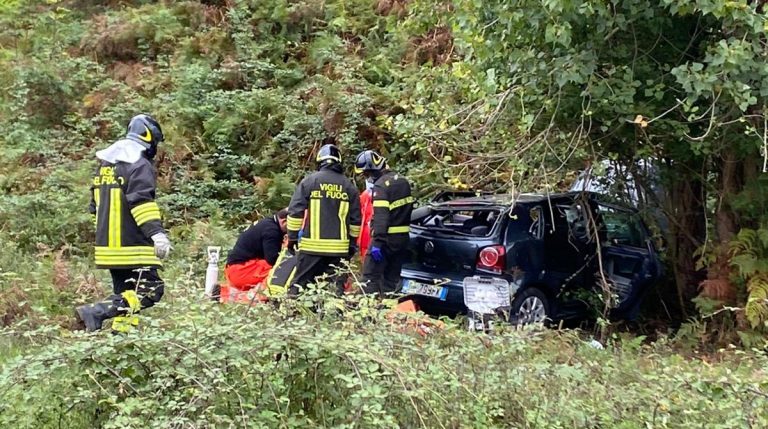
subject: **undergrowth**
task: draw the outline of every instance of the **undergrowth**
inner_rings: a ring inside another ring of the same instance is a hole
[[[644,346],[641,340],[613,341],[602,350],[591,347],[574,331],[558,331],[533,328],[498,331],[491,335],[466,332],[462,326],[448,320],[444,328],[424,337],[407,329],[403,319],[390,322],[369,299],[337,300],[318,289],[297,302],[284,302],[280,305],[222,306],[201,300],[199,288],[189,276],[173,282],[172,298],[142,315],[142,329],[126,335],[72,333],[50,325],[29,331],[6,329],[4,336],[16,336],[26,344],[24,352],[5,364],[0,380],[0,426],[20,428],[88,427],[99,428],[152,427],[436,427],[534,427],[565,428],[706,427],[710,428],[765,427],[768,420],[764,355],[722,350],[713,362],[671,354],[667,340]]]

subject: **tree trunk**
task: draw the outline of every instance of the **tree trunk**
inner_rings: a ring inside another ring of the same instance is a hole
[[[726,148],[719,165],[720,176],[717,205],[715,211],[715,224],[716,240],[714,250],[715,257],[707,270],[707,279],[701,283],[701,296],[717,300],[726,305],[735,305],[737,294],[734,284],[730,281],[731,275],[731,267],[729,251],[731,242],[738,232],[738,217],[730,203],[730,199],[737,195],[743,189],[743,166],[733,149]]]
[[[674,173],[664,203],[665,212],[669,220],[669,226],[667,236],[670,263],[673,273],[677,291],[677,298],[683,317],[687,317],[689,312],[692,308],[691,301],[698,293],[698,286],[704,276],[702,271],[696,268],[696,252],[703,242],[706,230],[705,225],[703,187],[700,179],[686,175],[678,175]],[[678,168],[677,172],[684,170]]]

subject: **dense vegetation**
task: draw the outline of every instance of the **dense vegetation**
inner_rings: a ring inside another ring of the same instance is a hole
[[[310,314],[297,318],[293,307],[279,313],[268,307],[245,308],[201,305],[179,296],[162,307],[166,317],[151,318],[151,326],[140,335],[102,337],[97,341],[86,335],[60,336],[49,330],[28,336],[30,341],[41,344],[35,354],[11,364],[1,377],[0,426],[18,428],[160,428],[293,427],[576,428],[706,428],[765,427],[768,422],[765,369],[766,357],[723,351],[710,357],[714,362],[679,357],[665,340],[643,347],[641,338],[616,339],[608,350],[595,349],[570,332],[529,329],[497,333],[491,337],[475,334],[453,324],[427,338],[399,330],[400,324],[390,325],[370,308],[338,314],[330,301],[323,319]]]
[[[726,352],[698,375],[703,362],[670,356],[666,343],[641,350],[617,340],[611,352],[586,349],[569,334],[503,334],[492,347],[477,350],[477,340],[457,332],[425,341],[416,352],[410,336],[357,328],[325,345],[299,335],[305,322],[322,333],[339,329],[337,320],[284,320],[263,310],[235,317],[239,310],[205,308],[193,303],[204,267],[203,250],[207,244],[231,245],[238,227],[285,204],[297,179],[313,166],[311,154],[324,141],[337,141],[348,158],[364,147],[378,149],[415,182],[419,197],[447,188],[511,191],[566,190],[578,172],[588,167],[597,180],[607,174],[604,160],[621,173],[612,190],[626,199],[629,174],[643,191],[639,204],[663,245],[669,278],[649,304],[670,320],[704,317],[683,326],[675,347],[695,342],[763,348],[768,310],[768,225],[765,174],[768,155],[768,47],[765,3],[757,0],[491,0],[244,0],[156,2],[136,0],[0,0],[0,287],[0,318],[8,330],[0,342],[0,362],[10,362],[2,378],[0,422],[38,418],[54,428],[60,415],[71,419],[69,425],[134,426],[144,419],[144,406],[161,407],[177,427],[198,427],[199,419],[243,423],[229,399],[215,400],[191,384],[226,386],[233,378],[255,384],[261,365],[277,371],[263,382],[275,389],[275,403],[256,407],[266,426],[303,424],[352,425],[357,421],[316,408],[333,403],[344,411],[361,401],[371,405],[360,425],[453,426],[636,427],[639,420],[675,427],[723,421],[723,427],[765,425],[762,360]],[[177,249],[164,276],[172,282],[168,306],[155,312],[173,319],[155,322],[164,330],[142,334],[144,340],[66,335],[71,306],[104,294],[107,282],[90,266],[92,227],[85,207],[95,151],[122,135],[127,119],[142,110],[158,117],[168,137],[159,157],[160,203]],[[308,385],[303,354],[331,359],[327,366],[314,368],[318,377],[358,377],[344,385],[314,383],[330,389],[294,421],[280,420],[310,393],[282,390]],[[185,362],[163,361],[167,340],[189,348],[208,339],[206,329],[222,339],[235,332],[245,335],[241,343],[214,342],[227,356],[203,350]],[[387,366],[412,353],[420,359],[451,362],[417,381],[421,364],[390,372]],[[482,384],[452,366],[461,359],[487,363],[487,380],[506,379],[507,385]],[[240,331],[247,320],[285,324],[285,331]],[[203,370],[221,365],[240,350],[254,359],[232,363],[238,374]],[[402,382],[413,382],[417,398],[397,389],[389,403],[375,395]],[[113,350],[148,356],[141,370],[109,353]],[[553,409],[574,391],[588,392],[577,407]],[[263,390],[247,387],[239,400],[261,405]],[[446,403],[457,403],[462,417],[448,418]],[[445,403],[431,403],[428,392],[445,392]],[[40,379],[61,387],[41,394]],[[281,344],[290,358],[270,360]],[[188,415],[175,413],[182,403],[196,406]],[[138,391],[139,402],[126,401],[126,389]],[[114,370],[132,381],[107,380]],[[383,361],[374,350],[397,350]],[[238,396],[233,389],[222,387],[225,399]],[[236,348],[251,340],[256,350]],[[429,412],[443,417],[423,423]],[[333,352],[346,349],[351,360]],[[634,389],[636,397],[616,395]]]

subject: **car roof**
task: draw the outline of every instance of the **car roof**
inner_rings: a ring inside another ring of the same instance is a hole
[[[512,194],[508,193],[504,194],[489,194],[460,198],[432,204],[436,206],[446,206],[450,207],[465,206],[508,206],[514,203],[535,203],[550,200],[559,200],[569,198],[583,193],[591,196],[592,192],[585,192],[575,191],[577,192],[554,193],[550,194],[528,193]]]

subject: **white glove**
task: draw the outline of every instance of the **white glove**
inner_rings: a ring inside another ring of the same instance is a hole
[[[158,233],[150,237],[154,243],[154,248],[155,254],[159,259],[163,259],[167,258],[172,248],[171,244],[169,239],[165,233]]]

